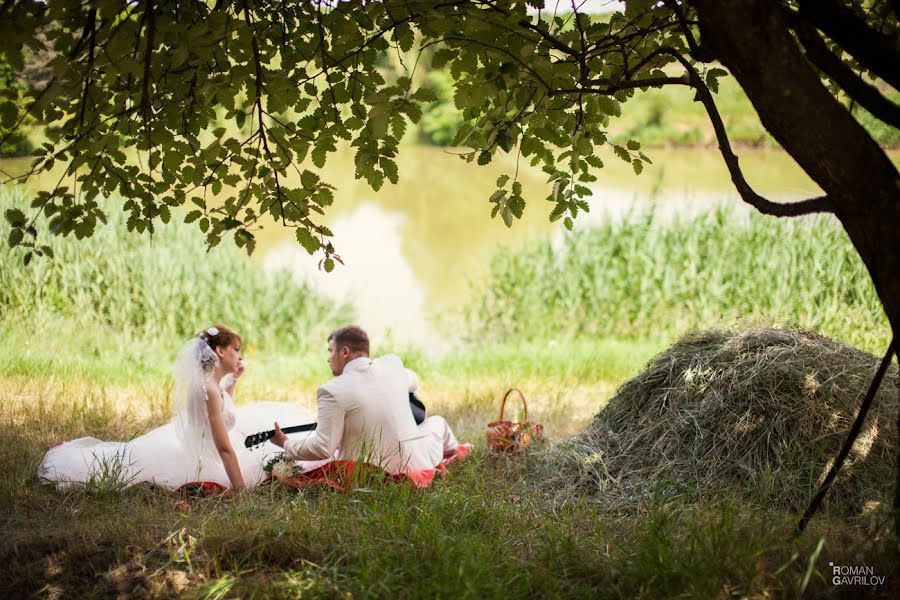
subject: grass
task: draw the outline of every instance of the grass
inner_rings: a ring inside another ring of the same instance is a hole
[[[613,510],[591,496],[545,495],[534,489],[537,454],[515,460],[491,456],[479,448],[471,460],[453,467],[450,476],[425,492],[393,485],[358,490],[345,494],[322,490],[295,491],[274,485],[240,497],[191,499],[188,512],[176,512],[174,496],[140,485],[121,491],[102,484],[64,493],[34,484],[33,472],[49,438],[59,434],[70,438],[86,430],[110,439],[166,419],[162,405],[143,406],[138,394],[125,401],[105,402],[88,386],[68,386],[31,403],[2,404],[0,500],[8,508],[0,519],[0,557],[6,566],[0,575],[0,586],[20,596],[84,597],[185,595],[189,597],[438,597],[563,597],[604,596],[645,598],[798,596],[809,566],[812,575],[807,592],[827,590],[827,562],[873,565],[878,573],[887,573],[882,533],[869,540],[865,529],[828,518],[815,521],[810,534],[793,541],[794,515],[750,507],[727,495],[709,503],[671,496]],[[825,548],[811,563],[820,539]],[[476,430],[462,429],[461,436],[475,436]]]
[[[84,488],[61,493],[35,482],[36,467],[50,442],[89,434],[104,439],[127,439],[169,420],[166,377],[154,371],[130,381],[73,379],[51,369],[34,374],[0,374],[0,505],[9,508],[0,515],[0,586],[18,596],[83,597],[180,595],[194,598],[505,597],[792,597],[830,592],[827,563],[871,565],[880,576],[892,572],[890,531],[875,524],[820,515],[803,538],[792,538],[797,514],[746,502],[737,492],[697,495],[676,482],[659,482],[657,495],[618,505],[563,482],[546,491],[540,452],[515,459],[489,455],[483,446],[483,423],[496,418],[498,396],[510,382],[478,361],[451,360],[445,372],[421,359],[428,408],[449,418],[460,438],[477,443],[472,460],[453,466],[448,477],[424,492],[402,486],[370,487],[345,494],[322,490],[296,491],[273,485],[239,497],[190,499],[187,512],[177,512],[173,495],[144,485],[121,490],[103,478]],[[546,372],[547,365],[566,365],[563,359],[541,362],[538,346],[516,358],[512,347],[485,356],[507,357],[504,368],[513,376],[519,367],[534,369],[521,384],[532,403],[533,415],[555,440],[581,431],[618,380],[597,380],[588,360],[569,371]],[[291,381],[252,355],[237,400],[267,398],[312,403],[315,381]],[[627,343],[608,342],[606,356],[627,355]],[[573,342],[575,354],[589,347]],[[607,372],[615,378],[624,364]]]
[[[152,248],[112,226],[86,245],[54,241],[58,262],[21,270],[11,252],[0,257],[0,507],[0,588],[17,597],[179,596],[200,598],[391,597],[791,597],[831,593],[827,563],[872,565],[879,576],[893,573],[891,532],[878,524],[823,515],[799,540],[792,537],[797,515],[778,507],[747,504],[739,492],[698,495],[678,481],[659,480],[656,494],[620,504],[563,481],[548,491],[542,451],[510,459],[485,452],[483,425],[497,416],[499,398],[510,385],[519,385],[529,399],[530,417],[544,424],[552,441],[581,432],[616,390],[691,323],[724,318],[719,309],[734,301],[741,310],[767,302],[773,319],[785,314],[800,321],[825,311],[817,325],[876,346],[880,340],[867,287],[836,233],[823,222],[787,226],[711,220],[660,228],[642,221],[572,236],[558,255],[548,243],[496,258],[493,282],[478,307],[486,311],[470,323],[469,343],[440,358],[414,348],[393,348],[420,374],[428,410],[446,417],[462,440],[476,442],[474,455],[425,492],[402,486],[368,487],[345,494],[322,490],[294,491],[275,485],[239,496],[191,499],[187,512],[176,511],[174,495],[144,485],[120,489],[112,472],[83,488],[62,492],[37,484],[36,468],[50,443],[85,435],[123,441],[168,421],[169,366],[176,347],[202,324],[217,320],[237,324],[246,337],[246,366],[236,400],[292,400],[313,407],[315,387],[329,377],[322,346],[327,327],[350,316],[283,278],[264,276],[244,257],[224,246],[209,253],[177,225],[159,234]],[[825,282],[795,301],[784,280],[810,269]],[[743,243],[773,249],[750,275]],[[157,284],[181,260],[196,266],[165,286]],[[692,296],[679,279],[691,274],[696,289],[715,289],[718,295]],[[807,312],[778,312],[813,301]],[[628,293],[615,294],[612,283],[622,284]],[[836,264],[830,275],[817,265]]]
[[[798,221],[773,219],[752,213],[742,220],[722,210],[665,224],[657,222],[653,211],[631,215],[620,222],[608,221],[590,230],[577,230],[559,242],[544,239],[519,250],[501,252],[493,259],[489,282],[468,308],[468,330],[473,338],[495,341],[589,339],[600,337],[643,339],[675,336],[687,330],[719,324],[790,324],[808,328],[879,354],[885,350],[891,332],[865,266],[838,224],[830,218],[810,218]]]
[[[83,338],[83,328],[93,329],[122,348],[142,339],[147,343],[167,342],[166,351],[177,350],[177,344],[213,322],[239,323],[241,332],[258,348],[275,345],[290,352],[308,351],[332,327],[351,317],[347,306],[334,306],[317,296],[309,287],[294,283],[288,273],[266,274],[230,243],[207,250],[194,228],[178,221],[157,229],[154,238],[126,234],[124,213],[112,202],[105,203],[109,224],[99,227],[92,238],[78,242],[54,237],[49,242],[56,260],[38,260],[29,268],[21,268],[21,251],[0,253],[0,319],[4,323],[40,327],[73,329]],[[27,198],[19,191],[0,190],[0,203],[7,207],[27,208]],[[0,225],[0,238],[7,239],[10,229],[5,220]]]

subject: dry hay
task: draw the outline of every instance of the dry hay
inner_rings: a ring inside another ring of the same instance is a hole
[[[559,444],[549,452],[549,484],[557,489],[565,481],[615,504],[630,503],[647,494],[696,492],[702,494],[735,493],[738,497],[795,512],[802,511],[824,477],[845,438],[881,359],[808,331],[767,328],[739,332],[707,331],[688,335],[652,360],[644,372],[624,384],[584,432]],[[863,429],[822,509],[834,514],[859,514],[888,499],[893,483],[897,449],[898,371],[892,364],[870,411]]]

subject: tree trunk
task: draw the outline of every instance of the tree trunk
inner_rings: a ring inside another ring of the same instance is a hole
[[[702,43],[730,70],[747,94],[765,128],[834,202],[836,214],[867,268],[887,315],[894,335],[900,332],[900,176],[885,152],[827,89],[805,58],[786,24],[780,3],[769,0],[693,0],[698,13]],[[898,487],[895,492],[895,510],[900,507],[900,455],[898,451]],[[900,510],[894,514],[896,534],[900,537],[900,514]]]

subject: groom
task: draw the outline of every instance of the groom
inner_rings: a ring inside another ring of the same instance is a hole
[[[445,456],[455,452],[459,444],[445,420],[438,416],[429,417],[417,426],[410,408],[409,394],[418,388],[418,379],[414,372],[404,367],[399,357],[392,355],[369,359],[369,340],[365,331],[353,324],[332,332],[328,337],[329,363],[335,378],[318,389],[318,424],[314,435],[302,440],[290,440],[277,425],[272,442],[284,448],[286,459],[314,461],[335,457],[339,460],[368,462],[379,466],[389,473],[397,473],[435,468]]]

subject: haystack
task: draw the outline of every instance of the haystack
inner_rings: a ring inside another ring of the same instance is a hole
[[[809,331],[768,328],[737,332],[707,331],[688,335],[652,360],[645,371],[623,385],[582,434],[558,444],[549,454],[553,485],[563,481],[604,497],[610,503],[634,503],[641,495],[680,493],[710,495],[732,494],[749,501],[794,512],[802,511],[823,479],[846,436],[881,359]],[[897,450],[898,370],[892,364],[882,384],[863,429],[822,510],[836,514],[860,514],[890,504]]]

